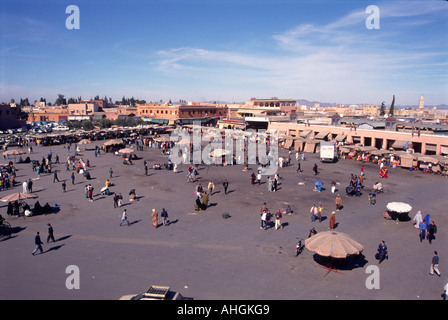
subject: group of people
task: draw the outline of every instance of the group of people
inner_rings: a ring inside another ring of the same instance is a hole
[[[10,160],[9,164],[3,167],[0,167],[0,191],[9,189],[9,188],[14,186],[15,184],[16,170],[12,162]]]
[[[382,178],[388,178],[388,168],[384,165],[382,164],[384,163],[381,163],[379,173],[379,177]]]
[[[263,204],[260,211],[261,224],[260,229],[267,230],[267,229],[272,227],[272,224],[271,219],[274,218],[274,224],[275,230],[282,229],[284,228],[282,221],[283,216],[282,212],[278,209],[276,211],[274,215],[273,216],[268,208],[267,209],[266,203],[263,203]]]
[[[213,191],[214,187],[214,183],[210,181],[209,186],[209,193],[203,189],[202,184],[198,184],[195,190],[196,199],[195,202],[195,210],[198,211],[203,211],[207,209],[209,200],[209,197]]]
[[[430,245],[435,238],[435,234],[437,233],[437,227],[434,221],[430,221],[430,214],[426,214],[424,218],[423,219],[422,214],[420,210],[419,210],[413,219],[415,222],[415,228],[419,229],[419,236],[420,242],[423,242],[423,240],[427,239]]]

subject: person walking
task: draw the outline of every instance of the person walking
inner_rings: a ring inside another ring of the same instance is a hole
[[[435,272],[439,277],[441,276],[440,272],[438,268],[439,263],[439,259],[438,252],[434,250],[433,255],[430,268],[430,275],[434,275]]]
[[[380,264],[384,259],[388,259],[388,252],[386,244],[385,246],[385,242],[384,240],[379,244],[377,252],[377,256],[379,261],[378,263]]]
[[[158,214],[156,210],[154,209],[152,209],[152,215],[151,213],[152,219],[152,223],[155,229],[156,228],[158,227]]]
[[[166,210],[164,209],[166,208],[162,208],[161,216],[162,218],[163,224],[164,226],[168,226],[168,214]]]
[[[55,183],[56,179],[59,183],[60,182],[58,178],[57,171],[56,169],[54,172],[53,179],[53,183]]]
[[[266,222],[267,210],[263,210],[261,213],[261,224],[260,229],[265,229],[266,231]]]
[[[122,225],[122,223],[126,221],[128,226],[130,225],[127,215],[127,211],[125,208],[122,214],[120,225],[121,227]]]
[[[297,170],[295,171],[299,172],[303,172],[301,168],[301,162],[299,161],[297,161]]]
[[[427,229],[428,233],[427,237],[430,244],[431,244],[433,239],[435,239],[435,235],[437,232],[437,225],[436,227],[434,220],[433,222],[432,220]]]
[[[39,250],[42,255],[43,251],[42,245],[43,243],[41,240],[39,232],[38,231],[35,237],[35,244],[36,246],[32,253],[33,257],[38,250]]]
[[[64,180],[61,185],[64,193],[65,191],[66,193],[66,184],[65,180]]]
[[[223,181],[223,185],[225,193],[226,195],[227,193],[227,191],[229,183],[226,178],[224,182]]]
[[[318,173],[318,167],[316,163],[314,163],[313,168],[314,175],[317,175]]]
[[[275,230],[279,230],[277,229],[279,228],[283,229],[283,226],[281,222],[282,218],[282,214],[280,210],[277,210],[275,214]]]
[[[54,243],[55,242],[54,233],[53,227],[52,227],[50,223],[46,224],[48,225],[48,230],[47,241],[46,241],[48,244],[51,239]]]
[[[448,282],[447,282],[444,287],[443,289],[444,291],[442,294],[443,301],[444,300],[446,300],[448,296]]]
[[[339,211],[341,207],[342,203],[342,199],[339,193],[335,199],[336,211]]]

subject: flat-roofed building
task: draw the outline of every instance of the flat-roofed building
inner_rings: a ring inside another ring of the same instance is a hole
[[[58,122],[61,120],[68,120],[68,111],[67,106],[56,106],[50,107],[48,106],[44,108],[32,108],[28,114],[27,122],[31,123],[35,122],[50,121]]]
[[[137,104],[137,115],[144,118],[146,121],[163,124],[173,124],[176,122],[183,124],[191,124],[194,120],[204,123],[208,122],[213,119],[218,119],[227,116],[227,107],[224,105],[207,104],[197,103],[189,103],[188,105],[180,104],[165,104],[163,105],[152,103],[146,104]]]

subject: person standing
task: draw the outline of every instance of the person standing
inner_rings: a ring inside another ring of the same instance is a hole
[[[114,208],[117,208],[118,206],[118,195],[115,193],[113,197]]]
[[[336,189],[336,181],[334,180],[332,180],[331,185],[331,192],[334,193],[335,193]]]
[[[28,181],[27,185],[28,191],[28,193],[32,193],[33,191],[33,182],[31,178],[29,178]]]
[[[52,227],[50,223],[46,224],[48,225],[48,231],[47,242],[48,244],[51,239],[54,243],[55,242],[54,233],[53,227]]]
[[[144,166],[145,176],[149,175],[148,174],[148,167],[147,162],[148,161],[144,160]]]
[[[314,203],[310,210],[311,216],[311,220],[313,223],[316,219],[317,213],[317,208],[315,204]]]
[[[127,215],[127,211],[125,208],[122,214],[120,225],[121,226],[124,221],[126,221],[128,226],[130,225]]]
[[[427,227],[425,221],[422,221],[419,226],[419,228],[420,234],[419,232],[420,242],[422,242],[424,238],[425,240],[426,234]]]
[[[338,194],[335,200],[336,207],[336,211],[339,211],[341,207],[342,203],[342,199],[340,195],[341,194]]]
[[[111,167],[109,170],[109,178],[113,178],[113,171]]]
[[[166,208],[162,208],[161,216],[163,220],[163,224],[164,226],[168,226],[168,214],[166,210],[164,209]]]
[[[33,250],[32,255],[34,256],[37,251],[39,250],[42,255],[43,251],[42,246],[43,242],[41,240],[39,232],[38,231],[35,237],[35,242],[36,248]]]
[[[123,195],[122,197],[121,192],[120,194],[119,192],[117,201],[118,207],[121,207],[123,202]]]
[[[322,221],[323,213],[323,208],[322,204],[319,204],[317,211],[318,211],[318,215],[319,223]]]
[[[75,181],[75,177],[74,172],[71,173],[71,177],[72,185],[76,184],[74,183]]]
[[[66,184],[65,180],[64,180],[61,185],[64,193],[65,191],[66,193]]]
[[[22,185],[23,191],[22,189],[23,193],[28,193],[28,184],[27,180],[25,180]]]
[[[223,181],[223,185],[225,193],[226,195],[227,193],[227,191],[229,183],[226,178],[224,182]]]
[[[378,256],[379,264],[385,259],[388,259],[388,252],[386,244],[385,246],[385,242],[384,240],[379,244],[377,252]]]
[[[215,187],[214,183],[211,181],[208,183],[208,192],[210,196],[212,195]]]
[[[202,198],[203,210],[206,210],[207,206],[208,208],[209,196],[206,191],[203,191],[202,195],[201,196]]]
[[[93,189],[94,191],[93,185],[92,187],[89,183],[88,189],[89,201],[92,202],[93,202]]]
[[[152,223],[155,229],[156,228],[158,227],[158,214],[156,210],[154,209],[152,209],[152,215],[151,213],[152,219]]]
[[[439,258],[438,253],[439,252],[435,251],[433,252],[433,256],[430,268],[430,275],[434,275],[435,272],[439,277],[441,276],[440,272],[438,268],[439,262]]]
[[[283,229],[283,226],[281,222],[282,218],[282,214],[280,210],[277,210],[275,216],[275,230],[279,230],[277,229],[279,228]]]
[[[330,230],[334,230],[335,224],[335,212],[334,210],[331,214],[329,221],[329,228]]]

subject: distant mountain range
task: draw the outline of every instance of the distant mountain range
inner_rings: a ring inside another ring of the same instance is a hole
[[[297,99],[297,104],[301,105],[305,105],[310,107],[314,107],[315,104],[319,104],[321,108],[322,107],[328,108],[329,107],[333,107],[338,104],[341,104],[339,103],[331,103],[315,101],[311,101],[304,99]],[[396,108],[404,109],[407,108],[418,108],[418,105],[395,105]],[[233,103],[244,103],[244,101],[240,102],[217,101],[216,101],[207,101],[205,102],[212,103],[228,104]],[[440,105],[436,105],[435,107],[438,109],[448,109],[448,105],[446,104],[442,104]],[[388,108],[390,107],[390,103],[386,103],[385,105],[387,109]],[[433,108],[434,106],[425,106],[425,108]],[[356,104],[359,105],[363,105],[361,104]],[[357,103],[352,103],[355,104]]]
[[[328,103],[316,101],[309,101],[305,99],[298,99],[297,102],[300,105],[306,105],[312,107],[317,103],[322,107],[332,107],[338,104],[336,103]],[[396,108],[404,109],[407,108],[418,108],[418,105],[395,105]],[[436,105],[435,107],[438,109],[448,109],[448,105],[446,104],[442,104],[440,105]],[[425,106],[425,108],[433,108],[434,106]],[[386,108],[387,108],[391,107],[389,106],[391,105],[386,103]],[[359,104],[357,105],[361,105],[363,104]]]

